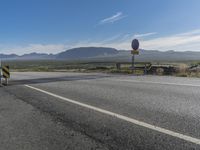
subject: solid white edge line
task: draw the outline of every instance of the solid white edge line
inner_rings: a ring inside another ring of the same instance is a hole
[[[110,80],[115,81],[120,81],[124,82],[122,81],[126,82],[141,83],[157,84],[164,85],[168,85],[183,86],[198,87],[200,87],[200,85],[191,84],[187,84],[175,83],[161,82],[148,81],[144,81],[132,80],[121,79],[117,80],[110,79]]]
[[[117,118],[139,126],[147,128],[155,131],[169,135],[186,141],[196,144],[200,145],[200,139],[199,139],[189,136],[179,133],[166,129],[156,126],[140,121],[135,119],[118,114],[113,112],[109,111],[93,106],[86,104],[70,99],[60,96],[44,90],[28,85],[23,85],[27,87],[35,90],[46,94],[54,97],[71,103],[74,104],[90,109],[107,115],[112,116]]]

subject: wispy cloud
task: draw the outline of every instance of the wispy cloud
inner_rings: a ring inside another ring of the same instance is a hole
[[[64,44],[27,44],[29,45],[19,46],[15,46],[9,47],[11,46],[7,47],[6,44],[3,49],[2,47],[0,52],[1,52],[5,54],[9,54],[13,53],[21,55],[27,53],[37,52],[38,53],[51,53],[55,54],[64,50],[66,50],[67,46]]]
[[[106,41],[106,39],[96,42],[94,41],[80,42],[77,44],[73,45],[73,47],[88,46],[98,46],[111,47],[124,50],[130,50],[131,48],[131,42],[133,37],[141,37],[140,40],[140,42],[141,48],[149,50],[159,50],[164,51],[168,50],[183,51],[200,51],[200,30],[192,30],[192,31],[175,34],[167,36],[163,36],[154,38],[147,39],[144,37],[156,34],[155,32],[141,34],[136,36],[132,36],[132,34],[128,34],[122,35],[120,36],[122,37],[116,36],[117,38],[116,40]]]
[[[148,32],[150,33],[137,34],[134,35],[134,38],[141,38],[153,35],[158,34],[155,32]]]
[[[112,36],[105,39],[100,42],[107,43],[111,43],[116,41],[121,40],[122,36],[122,34],[119,34]]]
[[[178,34],[171,35],[162,37],[160,37],[144,41],[142,41],[143,48],[162,50],[168,50],[185,51],[200,51],[200,30],[193,30],[191,31]]]
[[[86,47],[90,46],[105,47],[112,47],[121,50],[130,50],[131,48],[131,42],[133,38],[134,34],[116,34],[116,35],[109,37],[105,39],[96,41],[92,40],[92,38],[84,41],[80,41],[71,43],[70,42],[63,44],[29,44],[24,46],[20,46],[6,47],[5,45],[1,44],[0,45],[1,50],[0,53],[5,53],[9,54],[12,53],[21,54],[34,52],[43,53],[51,53],[55,54],[68,49],[78,47]],[[147,39],[144,37],[152,35],[156,32],[154,32],[141,34],[139,35],[138,33],[137,37],[141,37],[140,40],[140,45],[142,49],[153,50],[159,50],[164,51],[168,50],[183,51],[200,51],[200,30],[192,30],[192,31],[175,34],[172,35],[153,38]]]
[[[122,12],[118,12],[112,16],[106,18],[101,20],[99,23],[100,24],[102,24],[113,23],[122,19],[125,17],[126,17]]]

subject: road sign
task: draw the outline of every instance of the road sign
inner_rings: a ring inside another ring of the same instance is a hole
[[[2,67],[3,77],[7,79],[8,78],[10,78],[10,75],[9,66],[4,66]]]
[[[135,66],[134,62],[135,64],[135,55],[138,55],[139,53],[139,41],[136,39],[134,39],[131,44],[133,50],[131,51],[132,57],[132,71],[134,74],[135,67],[133,66]]]
[[[131,45],[133,50],[138,50],[139,48],[139,41],[136,39],[133,40]]]
[[[139,55],[139,50],[133,50],[132,49],[131,54],[135,55]]]

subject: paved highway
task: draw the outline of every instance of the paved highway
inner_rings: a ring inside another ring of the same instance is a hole
[[[102,150],[106,149],[121,150],[141,150],[145,149],[150,150],[167,150],[178,149],[176,150],[200,149],[200,79],[194,78],[188,78],[149,76],[138,76],[118,75],[91,73],[92,74],[76,73],[43,73],[30,72],[26,73],[12,73],[12,78],[8,87],[0,87],[0,149],[7,150],[53,150],[57,149],[62,150],[70,149],[77,150],[95,150],[93,149]]]

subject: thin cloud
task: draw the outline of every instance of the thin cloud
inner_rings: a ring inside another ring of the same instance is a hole
[[[87,47],[91,46],[102,47],[111,47],[115,48],[119,50],[131,50],[131,43],[133,36],[130,34],[118,34],[109,38],[98,41],[95,41],[91,39],[86,40],[72,43],[62,44],[29,44],[25,46],[14,46],[9,48],[9,47],[5,48],[2,43],[1,45],[0,45],[2,53],[11,54],[11,53],[20,54],[35,52],[42,53],[51,53],[55,54],[68,49],[78,47]],[[157,50],[164,51],[168,50],[183,51],[200,51],[200,30],[192,30],[192,31],[166,36],[159,37],[155,38],[147,39],[144,38],[140,39],[140,43],[141,47],[139,48],[150,50]],[[145,33],[140,35],[140,37],[148,36],[152,35],[153,31],[150,35],[150,33]]]
[[[123,13],[121,12],[117,12],[116,14],[110,17],[104,19],[99,22],[99,24],[102,24],[113,23],[122,19],[127,16],[123,15]]]
[[[200,29],[195,29],[197,30],[193,30],[191,31],[178,34],[176,34],[180,36],[184,36],[195,35],[200,34]]]
[[[7,54],[12,54],[12,53],[20,55],[27,53],[33,53],[31,52],[42,53],[47,53],[51,54],[49,53],[55,54],[64,50],[66,50],[66,45],[62,44],[27,44],[29,45],[21,46],[13,46],[9,48],[4,48],[0,51],[2,51],[2,53]]]
[[[144,38],[140,40],[140,44],[142,49],[153,50],[168,51],[166,50],[185,51],[200,51],[200,30],[192,30],[192,31],[176,34],[154,38],[148,39],[148,40]],[[72,47],[91,46],[108,47],[112,47],[121,50],[131,50],[131,43],[133,36],[126,34],[127,35],[122,35],[121,38],[117,36],[117,40],[114,40],[110,41],[105,39],[101,41],[94,41],[80,42],[72,46]],[[148,36],[153,35],[154,32],[151,33],[140,35],[140,37]]]
[[[107,38],[102,41],[104,43],[109,43],[120,40],[122,36],[122,34],[119,34],[115,35],[111,37]]]
[[[155,39],[147,40],[142,41],[142,44],[144,48],[161,50],[165,51],[166,50],[186,51],[200,51],[200,42],[199,44],[200,38],[200,30],[193,30],[193,31],[181,33],[180,34],[176,34],[168,36],[156,38]]]
[[[149,36],[157,34],[156,32],[150,32],[150,33],[136,34],[135,33],[134,38],[140,38]]]

